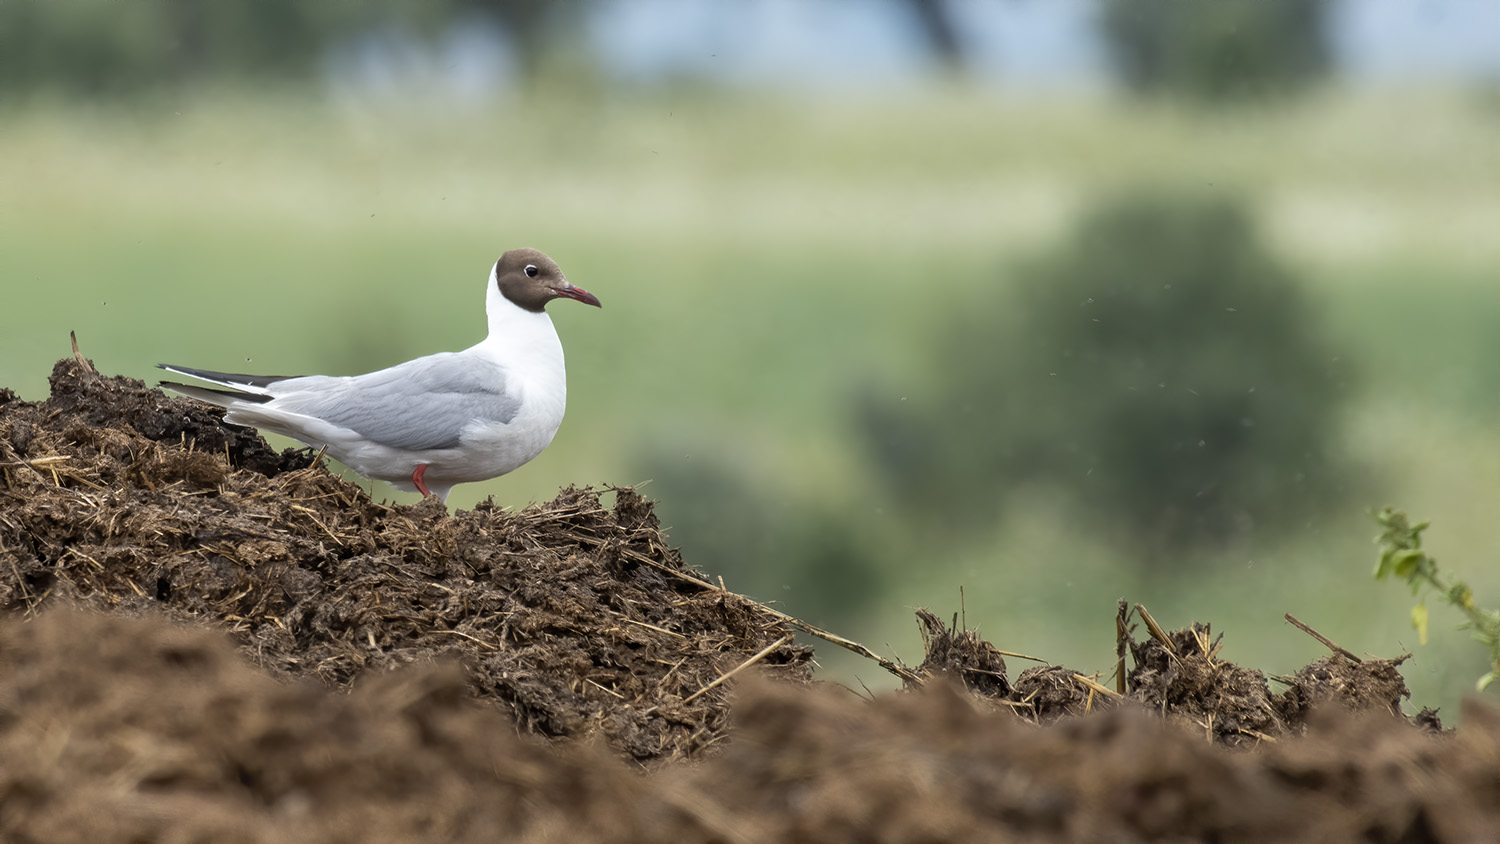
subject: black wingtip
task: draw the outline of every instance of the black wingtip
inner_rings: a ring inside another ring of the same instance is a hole
[[[221,384],[254,389],[267,387],[272,384],[301,376],[273,375],[253,375],[229,373],[219,371],[199,369],[177,365],[157,364],[158,368],[164,369],[191,377]]]
[[[169,381],[160,381],[158,386],[185,396],[223,406],[223,404],[206,396],[214,396],[231,401],[240,401],[261,404],[267,403],[272,400],[271,396],[232,390],[190,385]]]

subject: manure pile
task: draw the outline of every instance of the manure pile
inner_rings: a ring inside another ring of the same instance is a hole
[[[886,663],[909,687],[871,699],[815,681],[811,651],[791,638],[809,626],[724,589],[683,563],[661,532],[650,503],[630,488],[564,489],[554,501],[509,513],[486,503],[450,515],[434,500],[408,506],[379,505],[303,451],[274,452],[254,432],[222,425],[215,410],[66,358],[53,369],[51,399],[31,404],[0,388],[0,809],[0,840],[21,842],[908,841],[1500,841],[1500,712],[1470,704],[1459,731],[1443,733],[1431,712],[1405,718],[1399,660],[1362,659],[1339,649],[1270,689],[1264,674],[1223,661],[1206,625],[1164,632],[1146,614],[1120,610],[1122,686],[1055,665],[1012,674],[994,645],[921,612],[928,659],[916,668]]]

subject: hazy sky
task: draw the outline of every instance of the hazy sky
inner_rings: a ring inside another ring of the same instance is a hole
[[[584,22],[586,47],[612,78],[647,83],[673,79],[698,79],[739,86],[826,90],[875,89],[917,81],[934,72],[906,5],[894,0],[601,0],[590,5]],[[1500,0],[1335,0],[1333,36],[1340,72],[1354,81],[1377,84],[1394,80],[1500,80]],[[951,0],[974,76],[996,85],[1028,89],[1095,87],[1108,83],[1104,52],[1093,24],[1100,0]],[[506,32],[471,17],[456,24],[435,48],[398,33],[377,32],[337,52],[329,65],[334,84],[368,92],[444,90],[459,97],[487,97],[506,84],[513,70]]]
[[[674,0],[605,0],[591,19],[592,40],[599,53],[622,74],[646,79],[676,75],[749,83],[818,81],[827,84],[887,82],[919,75],[929,69],[906,8],[892,0]],[[1334,37],[1342,71],[1355,78],[1500,76],[1500,3],[1495,0],[1344,0],[1335,4]],[[1097,0],[950,0],[977,72],[984,77],[1017,84],[1099,82],[1104,74],[1102,51],[1092,25]]]

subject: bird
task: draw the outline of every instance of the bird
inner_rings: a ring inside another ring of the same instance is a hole
[[[223,407],[225,422],[276,432],[323,451],[365,477],[386,481],[397,488],[446,501],[454,485],[500,477],[533,460],[550,444],[565,414],[566,384],[563,348],[545,307],[552,299],[565,298],[602,308],[599,298],[568,281],[555,261],[537,249],[522,248],[505,251],[490,270],[486,292],[487,338],[463,351],[434,353],[359,376],[257,376],[158,364],[159,368],[215,385],[206,387],[163,380],[161,388]]]

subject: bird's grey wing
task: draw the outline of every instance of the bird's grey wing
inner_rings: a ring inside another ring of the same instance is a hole
[[[292,379],[273,385],[277,396],[270,408],[313,416],[351,430],[372,441],[393,448],[415,450],[457,448],[463,429],[476,422],[508,423],[520,409],[520,398],[507,391],[505,370],[494,363],[458,353],[439,353],[365,375],[343,378],[320,376]]]

